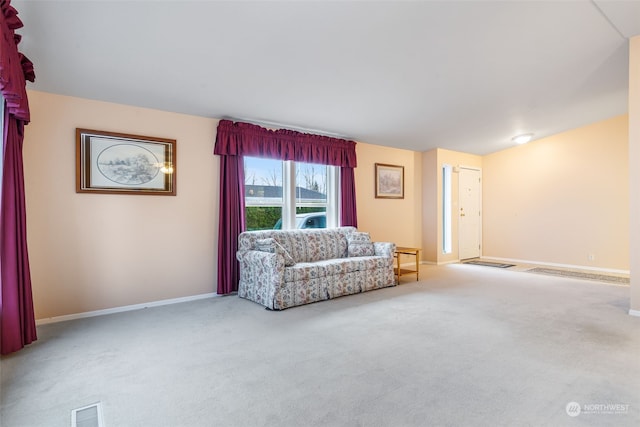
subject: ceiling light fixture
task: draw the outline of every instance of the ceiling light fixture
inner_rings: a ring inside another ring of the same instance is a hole
[[[512,138],[512,141],[518,144],[524,144],[528,142],[532,139],[533,135],[533,133],[526,133],[528,134],[524,134],[518,135]]]

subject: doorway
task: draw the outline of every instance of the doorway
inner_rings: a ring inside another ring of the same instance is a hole
[[[459,219],[458,223],[459,235],[459,260],[481,257],[481,227],[482,223],[481,208],[481,171],[478,169],[460,167],[459,174]]]

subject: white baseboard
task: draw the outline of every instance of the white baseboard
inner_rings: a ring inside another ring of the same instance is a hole
[[[458,263],[461,261],[458,259],[455,260],[441,261],[436,264],[438,265],[445,265]]]
[[[640,317],[640,310],[634,310],[630,309],[629,311],[629,315],[637,317]]]
[[[216,297],[220,295],[214,293],[208,293],[184,297],[155,301],[151,302],[124,306],[86,312],[72,314],[45,318],[36,320],[36,325],[41,325],[91,317],[111,314],[148,308],[198,300],[203,299]]]
[[[499,261],[507,262],[519,264],[530,264],[548,266],[563,268],[593,271],[610,273],[621,274],[630,274],[629,270],[610,269],[604,268],[565,264],[544,262],[538,261],[516,259],[495,257],[483,256],[482,255],[482,259],[492,260]]]
[[[436,261],[421,261],[420,264],[428,265],[432,265],[437,266],[451,264],[455,263],[459,263],[460,261],[456,259],[457,260],[440,261],[434,262]]]

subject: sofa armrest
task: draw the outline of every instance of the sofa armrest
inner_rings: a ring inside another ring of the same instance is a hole
[[[284,280],[284,273],[285,263],[284,256],[280,253],[275,253],[256,250],[249,250],[247,251],[238,251],[236,256],[240,264],[240,279],[239,288],[242,287],[242,296],[246,297],[267,307],[273,309],[273,304],[277,289],[280,287]]]
[[[264,260],[275,259],[278,254],[270,251],[255,249],[250,250],[238,251],[236,255],[237,260],[242,263],[245,262],[250,264],[255,263],[263,262]]]
[[[389,258],[393,258],[395,253],[396,247],[395,243],[387,242],[374,242],[374,251],[376,256],[381,256]]]

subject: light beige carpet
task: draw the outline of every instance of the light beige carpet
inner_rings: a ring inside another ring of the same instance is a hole
[[[147,426],[428,426],[640,426],[640,318],[628,316],[628,287],[474,266],[452,265],[443,267],[423,266],[420,283],[404,277],[400,286],[272,313],[253,303],[231,296],[41,326],[38,341],[24,350],[2,359],[1,426],[6,427],[69,426],[71,409],[102,401],[106,427]],[[568,416],[566,406],[575,401],[585,409],[575,417]],[[627,410],[607,414],[600,405],[619,404]]]

